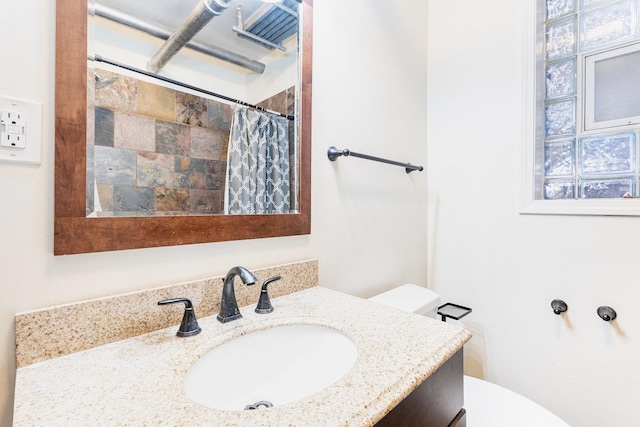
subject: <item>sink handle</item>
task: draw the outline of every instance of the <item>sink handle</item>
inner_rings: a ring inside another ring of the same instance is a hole
[[[192,302],[186,298],[172,298],[174,299],[169,299],[158,301],[158,305],[163,305],[179,303],[185,303],[185,309],[182,321],[178,331],[176,334],[179,337],[187,337],[196,335],[202,331],[198,324]]]
[[[267,286],[271,283],[280,280],[282,276],[276,276],[266,280],[262,285],[260,296],[258,303],[255,309],[255,312],[261,314],[265,314],[273,312],[274,310],[271,304],[267,289]]]

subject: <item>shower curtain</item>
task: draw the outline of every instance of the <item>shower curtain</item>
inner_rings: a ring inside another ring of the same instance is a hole
[[[290,213],[290,179],[288,122],[286,118],[260,112],[238,105],[234,111],[231,128],[227,161],[227,181],[225,199],[225,211],[231,214]]]

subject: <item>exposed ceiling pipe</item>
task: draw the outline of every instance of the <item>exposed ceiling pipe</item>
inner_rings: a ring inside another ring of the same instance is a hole
[[[155,37],[165,40],[171,38],[171,31],[158,25],[147,22],[136,17],[102,4],[96,3],[93,10],[89,4],[90,11],[96,15],[102,17],[137,30],[142,31]],[[264,73],[266,66],[262,63],[222,48],[198,42],[188,41],[186,46],[199,52],[236,65],[256,73],[260,74]]]
[[[231,4],[231,0],[202,0],[192,11],[179,27],[147,63],[147,69],[151,72],[156,73],[181,49],[205,26],[216,16],[220,15]]]
[[[90,2],[88,6],[90,14],[94,14],[101,17],[137,30],[139,30],[158,38],[168,39],[171,34],[169,30],[153,24],[137,17],[97,2],[93,4]]]

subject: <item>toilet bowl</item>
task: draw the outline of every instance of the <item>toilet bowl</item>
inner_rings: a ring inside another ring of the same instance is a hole
[[[520,427],[569,427],[569,425],[554,414],[530,400],[514,392],[489,382],[465,375],[464,380],[464,405],[466,412],[466,427],[498,427],[518,425]],[[411,312],[438,319],[437,310],[441,303],[439,295],[431,290],[412,284],[406,284],[369,298],[369,300],[407,312]]]

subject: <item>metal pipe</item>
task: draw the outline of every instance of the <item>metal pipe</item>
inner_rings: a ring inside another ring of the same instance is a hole
[[[89,13],[101,17],[137,30],[139,30],[158,38],[165,40],[169,38],[171,32],[159,26],[152,24],[137,17],[97,2],[93,5],[89,3]]]
[[[165,66],[168,61],[181,49],[201,30],[216,16],[220,15],[231,3],[231,0],[202,0],[192,11],[179,27],[160,48],[147,64],[147,69],[151,72],[156,73]]]
[[[90,9],[96,15],[129,27],[146,33],[163,40],[169,39],[172,33],[167,29],[140,19],[113,8],[97,3],[94,9]],[[266,68],[265,64],[259,62],[225,49],[215,46],[198,42],[188,41],[186,46],[199,52],[233,64],[259,74],[263,74]]]
[[[341,150],[337,149],[337,148],[333,146],[328,149],[327,155],[329,160],[334,161],[341,156],[351,156],[365,159],[384,163],[399,166],[404,167],[407,174],[413,171],[423,171],[423,166],[418,166],[412,165],[408,163],[404,163],[368,155],[354,152],[347,149]]]

